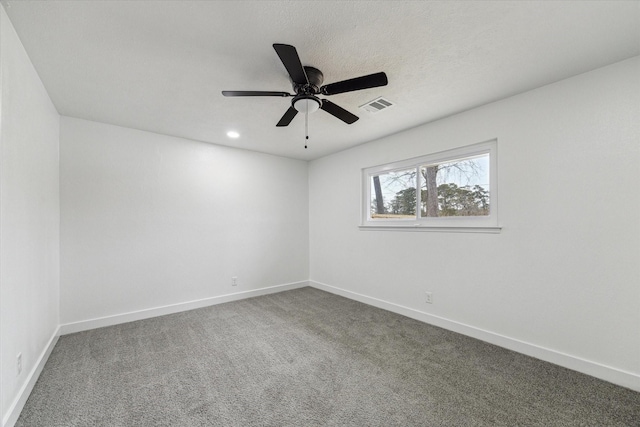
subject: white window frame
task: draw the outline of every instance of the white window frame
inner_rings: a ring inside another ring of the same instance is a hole
[[[489,141],[408,159],[362,169],[361,219],[360,230],[384,230],[470,232],[479,232],[498,233],[501,228],[498,224],[498,200],[497,139]],[[400,170],[416,169],[416,189],[421,189],[422,179],[419,169],[422,166],[489,154],[490,213],[486,216],[430,217],[420,217],[420,191],[416,191],[416,218],[398,219],[371,218],[371,184],[373,176]]]

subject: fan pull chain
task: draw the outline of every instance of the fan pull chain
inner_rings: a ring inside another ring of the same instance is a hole
[[[305,149],[307,149],[307,142],[309,138],[308,133],[308,108],[306,112],[305,110]]]

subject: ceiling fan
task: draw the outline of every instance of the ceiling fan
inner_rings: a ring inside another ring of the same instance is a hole
[[[286,92],[264,91],[222,91],[223,95],[229,97],[256,96],[268,96],[293,97],[291,105],[276,125],[282,127],[289,125],[298,112],[311,113],[321,109],[348,124],[352,124],[360,118],[329,100],[319,98],[317,95],[323,95],[328,96],[348,92],[387,85],[388,81],[385,72],[380,72],[322,86],[323,80],[323,73],[316,68],[309,66],[302,66],[299,56],[294,46],[283,44],[272,44],[275,50],[290,76],[292,82],[294,94]]]

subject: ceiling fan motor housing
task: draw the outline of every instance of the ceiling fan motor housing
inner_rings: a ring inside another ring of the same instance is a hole
[[[309,66],[303,66],[307,78],[308,84],[294,84],[293,87],[297,95],[292,100],[292,107],[295,108],[298,112],[307,113],[311,113],[316,111],[322,107],[322,101],[314,95],[320,93],[320,88],[323,82],[323,75],[321,71],[316,68]]]
[[[294,83],[293,87],[296,94],[319,94],[323,81],[323,73],[316,68],[309,66],[303,66],[304,70],[307,76],[308,84],[298,84]]]

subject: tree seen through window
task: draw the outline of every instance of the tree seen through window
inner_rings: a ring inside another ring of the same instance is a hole
[[[403,170],[383,173],[372,177],[371,212],[371,219],[382,218],[415,218],[418,205],[416,190],[418,178],[420,178],[420,204],[419,211],[420,217],[484,216],[489,216],[490,210],[489,162],[489,153],[474,157],[455,160]]]

